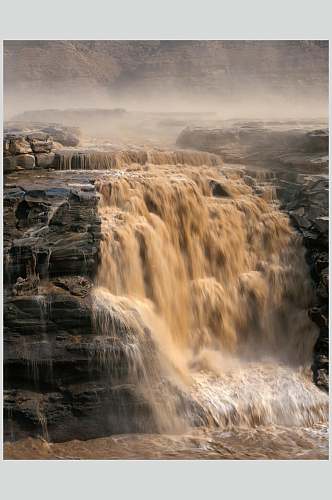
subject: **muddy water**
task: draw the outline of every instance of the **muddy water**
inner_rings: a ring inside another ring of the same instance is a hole
[[[226,459],[230,460],[301,459],[328,459],[328,434],[327,427],[323,425],[309,427],[300,427],[294,428],[278,426],[269,426],[253,428],[238,428],[232,431],[206,428],[196,429],[184,435],[134,434],[119,435],[85,441],[71,441],[63,443],[49,443],[43,440],[29,438],[18,442],[5,444],[4,449],[4,459],[58,459],[68,460],[91,459],[144,459],[205,460]]]
[[[130,387],[149,410],[149,418],[139,422],[142,434],[119,435],[83,442],[76,441],[59,444],[30,439],[5,445],[6,458],[36,458],[237,459],[323,459],[328,457],[328,397],[313,384],[310,366],[317,333],[307,314],[312,299],[310,281],[301,241],[291,228],[287,218],[271,200],[271,191],[259,198],[237,172],[213,164],[199,166],[194,158],[191,165],[169,165],[171,157],[159,155],[154,164],[122,166],[117,172],[101,174],[96,182],[101,197],[99,208],[102,224],[101,263],[92,296],[94,329],[108,341],[95,347],[101,364],[111,371],[115,353],[120,351],[126,368],[112,383]],[[130,411],[123,415],[128,427],[143,417]]]
[[[155,428],[160,432],[186,431],[194,425],[215,425],[225,428],[234,425],[309,425],[324,422],[327,416],[327,398],[311,382],[310,362],[317,333],[307,314],[311,298],[311,289],[301,241],[289,226],[288,219],[274,205],[255,195],[236,173],[226,173],[222,168],[182,166],[181,170],[167,165],[150,165],[148,169],[124,170],[115,178],[106,177],[97,183],[101,195],[100,212],[102,223],[101,263],[94,293],[95,329],[121,346],[128,365],[127,383],[134,387],[138,396],[150,407]],[[112,364],[112,357],[103,352],[102,362]]]

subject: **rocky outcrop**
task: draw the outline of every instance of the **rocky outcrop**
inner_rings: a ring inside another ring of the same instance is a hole
[[[3,149],[3,165],[5,174],[16,171],[25,170],[29,170],[37,168],[51,168],[55,159],[55,151],[64,146],[78,146],[80,130],[75,127],[53,126],[45,126],[45,124],[36,124],[32,123],[26,124],[22,123],[18,124],[13,123],[6,125],[4,130]]]
[[[6,221],[4,232],[4,256],[6,263],[6,271],[9,280],[13,282],[19,277],[26,278],[29,272],[38,274],[42,277],[64,274],[74,274],[83,270],[85,274],[91,274],[96,264],[95,260],[97,255],[100,230],[100,223],[96,212],[97,196],[93,185],[83,178],[71,187],[57,181],[56,177],[39,177],[38,182],[32,181],[31,177],[18,175],[5,185],[4,200],[4,217]]]
[[[124,345],[102,335],[95,321],[92,290],[99,258],[100,222],[97,210],[98,196],[95,187],[93,174],[75,171],[60,172],[40,171],[37,177],[33,171],[22,171],[5,176],[4,188],[4,282],[4,440],[11,441],[30,436],[41,436],[52,441],[65,441],[69,439],[87,439],[110,434],[154,429],[155,424],[148,406],[138,399],[130,386],[119,383],[128,368],[128,357],[123,351]]]
[[[107,349],[104,339],[94,334],[91,312],[91,302],[87,277],[77,277],[71,279],[76,281],[74,289],[68,290],[62,288],[68,277],[48,281],[46,289],[39,285],[38,296],[34,292],[16,297],[7,297],[5,303],[4,364],[5,384],[4,388],[5,440],[14,440],[27,436],[42,436],[53,441],[63,441],[74,438],[85,439],[125,431],[133,428],[133,423],[125,421],[124,405],[134,405],[137,411],[144,411],[129,388],[114,387],[113,375],[125,368],[121,352],[114,354],[112,366],[103,363],[103,355]]]
[[[92,179],[71,173],[60,177],[48,173],[32,179],[33,173],[21,172],[5,178],[4,195],[4,217],[6,222],[4,232],[4,389],[5,439],[15,439],[27,435],[46,435],[55,440],[64,440],[74,435],[79,437],[99,435],[98,427],[112,426],[108,418],[110,401],[118,395],[110,396],[109,379],[105,378],[105,370],[98,358],[98,342],[92,335],[91,301],[90,292],[98,261],[98,252],[100,237],[100,221],[96,210],[98,199]]]
[[[314,306],[309,312],[312,321],[316,323],[319,329],[319,336],[314,349],[313,371],[315,383],[324,390],[328,390],[329,380],[329,306],[328,302],[329,296],[329,229],[328,206],[328,187],[329,183],[327,178],[315,179],[309,180],[299,188],[297,192],[293,193],[292,199],[285,204],[284,208],[289,214],[295,226],[301,233],[307,250],[306,255],[314,285],[316,298],[316,302]]]
[[[266,123],[253,122],[245,123],[240,122],[215,129],[188,127],[181,132],[177,140],[177,146],[211,152],[218,154],[228,163],[240,163],[264,166],[270,168],[276,168],[298,172],[321,173],[327,170],[328,164],[328,147],[329,137],[327,128],[314,129],[312,124],[302,127],[295,127],[294,124]]]

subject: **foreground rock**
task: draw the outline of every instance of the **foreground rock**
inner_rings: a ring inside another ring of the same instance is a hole
[[[30,436],[38,436],[55,441],[65,441],[71,439],[85,439],[129,431],[141,431],[142,421],[153,430],[153,423],[148,408],[139,401],[129,386],[120,386],[116,381],[120,373],[125,373],[127,368],[121,344],[116,345],[96,333],[92,311],[92,289],[98,263],[100,232],[100,221],[97,211],[98,196],[94,184],[94,179],[81,172],[42,172],[37,176],[32,172],[21,171],[5,177],[4,192],[4,217],[6,222],[4,233],[4,440],[11,441]],[[139,419],[128,422],[125,415],[144,415]]]
[[[6,223],[4,231],[4,363],[5,383],[4,387],[5,439],[15,439],[28,435],[48,435],[53,439],[64,440],[73,435],[84,437],[88,426],[91,436],[102,423],[96,416],[100,406],[100,419],[104,418],[108,387],[99,381],[103,369],[93,362],[94,354],[91,337],[92,332],[90,291],[97,264],[100,235],[100,221],[96,210],[98,198],[93,183],[85,176],[57,177],[49,174],[36,178],[23,172],[5,178],[4,195],[4,215]]]

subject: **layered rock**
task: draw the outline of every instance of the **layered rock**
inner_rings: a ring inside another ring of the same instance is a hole
[[[108,384],[100,382],[103,371],[91,339],[92,324],[90,291],[97,264],[100,235],[100,221],[96,209],[98,199],[92,180],[83,176],[53,176],[49,173],[36,179],[22,172],[5,179],[4,200],[4,216],[6,222],[4,232],[4,362],[5,380],[4,389],[5,439],[16,439],[25,435],[48,434],[52,439],[63,440],[73,435],[80,437],[97,435],[96,430],[106,418],[105,405],[110,405]],[[90,420],[90,413],[97,414],[100,406],[100,418]]]
[[[328,189],[329,183],[327,178],[318,179],[314,178],[304,183],[293,195],[291,199],[284,207],[288,212],[295,226],[301,233],[307,250],[306,255],[314,285],[316,294],[316,304],[309,312],[310,317],[317,325],[319,329],[319,337],[316,343],[314,351],[313,370],[315,383],[324,390],[328,390],[329,381],[328,377],[329,369],[329,307],[328,303],[329,293],[329,229],[328,206]]]
[[[98,197],[92,173],[74,172],[39,172],[38,178],[33,172],[22,171],[5,176],[4,195],[4,217],[6,222],[4,236],[4,440],[15,440],[29,436],[41,436],[52,441],[65,441],[69,439],[87,439],[109,434],[155,429],[150,408],[137,395],[130,386],[118,382],[128,370],[128,357],[124,352],[124,343],[114,343],[114,339],[101,335],[95,324],[92,290],[99,257],[100,221],[97,210]]]
[[[55,151],[64,146],[77,146],[79,143],[79,130],[75,127],[66,127],[58,125],[50,126],[45,126],[45,124],[23,123],[16,124],[12,123],[5,126],[3,144],[3,161],[4,173],[8,173],[21,170],[30,170],[36,168],[48,168],[52,167],[55,157]]]
[[[315,129],[313,124],[302,127],[296,127],[293,123],[288,124],[249,122],[245,124],[241,122],[214,129],[198,127],[194,128],[188,127],[181,132],[177,140],[177,146],[215,153],[221,155],[224,161],[228,163],[242,163],[259,165],[300,172],[321,173],[327,170],[328,162],[328,147],[329,137],[327,128]]]

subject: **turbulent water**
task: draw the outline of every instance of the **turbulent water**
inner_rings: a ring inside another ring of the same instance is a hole
[[[126,148],[107,145],[105,150],[99,145],[97,149],[90,145],[78,152],[77,150],[68,148],[57,152],[58,169],[63,170],[108,170],[121,168],[125,168],[129,165],[147,165],[151,164],[158,165],[162,165],[166,163],[173,165],[182,165],[187,164],[199,166],[203,164],[208,165],[218,165],[220,158],[216,155],[204,152],[193,152],[185,150],[167,151],[161,149],[141,147],[126,147]]]
[[[124,394],[114,428],[128,434],[83,442],[53,444],[25,441],[8,453],[21,455],[19,447],[34,449],[34,456],[45,458],[328,458],[328,397],[313,384],[310,366],[317,333],[308,316],[308,308],[312,299],[310,281],[301,240],[289,224],[287,216],[278,210],[271,187],[257,195],[237,170],[218,165],[215,159],[188,153],[185,158],[159,152],[129,166],[120,162],[115,170],[100,173],[96,182],[100,197],[99,210],[102,222],[102,235],[100,264],[93,295],[93,319],[96,336],[95,354],[112,378],[112,385]],[[90,168],[101,168],[100,157],[90,159]],[[73,168],[71,163],[63,168]]]
[[[310,367],[316,331],[307,314],[311,289],[301,241],[289,225],[287,216],[281,213],[274,204],[254,194],[237,173],[218,166],[167,166],[167,158],[159,164],[121,170],[111,176],[105,175],[96,185],[101,195],[100,210],[102,225],[101,259],[96,287],[93,294],[95,329],[106,341],[97,347],[101,363],[112,366],[116,351],[127,369],[118,374],[120,384],[126,384],[149,410],[143,416],[123,413],[129,429],[147,433],[186,433],[196,426],[226,430],[275,426],[307,428],[327,422],[328,397],[312,384]]]

